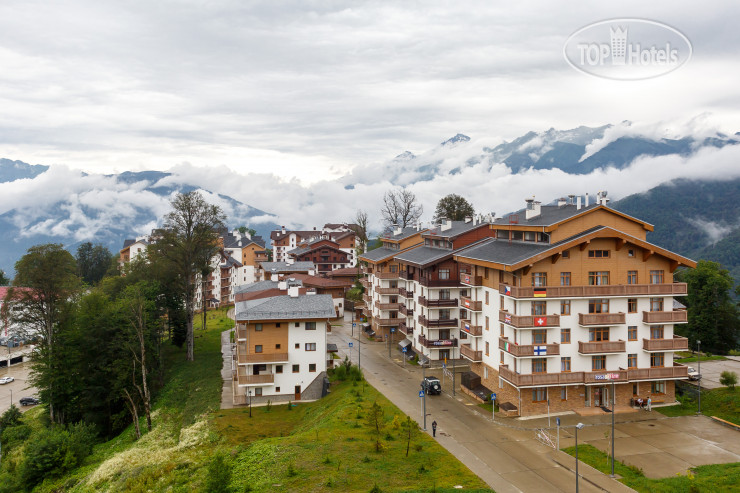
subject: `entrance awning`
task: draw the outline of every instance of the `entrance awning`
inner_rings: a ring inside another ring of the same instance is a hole
[[[413,343],[408,339],[402,339],[398,344],[402,349],[406,347],[411,345]]]

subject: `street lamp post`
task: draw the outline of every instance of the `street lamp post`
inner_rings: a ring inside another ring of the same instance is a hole
[[[247,390],[248,394],[248,399],[249,413],[249,417],[252,418],[251,403],[251,389],[249,389]]]
[[[701,380],[700,359],[701,355],[700,351],[700,347],[701,341],[697,339],[697,356],[698,388],[698,410],[697,414],[701,414]]]
[[[611,443],[612,447],[611,454],[611,477],[613,478],[615,477],[614,466],[614,449],[615,435],[614,437],[615,429],[615,418],[616,406],[615,383],[616,382],[612,381],[612,422]]]
[[[580,492],[579,491],[579,484],[578,461],[578,438],[577,436],[578,430],[584,427],[584,423],[578,423],[575,428],[575,447],[576,469],[575,473],[576,477],[576,493]]]

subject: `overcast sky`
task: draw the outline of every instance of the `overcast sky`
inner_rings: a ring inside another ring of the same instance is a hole
[[[214,1],[0,1],[0,156],[36,164],[61,164],[93,173],[192,166],[251,173],[272,173],[286,180],[296,178],[305,183],[343,175],[354,166],[384,161],[404,151],[423,152],[459,132],[494,142],[519,136],[529,130],[596,126],[628,120],[645,123],[684,121],[706,114],[713,124],[731,134],[740,129],[740,60],[738,56],[740,4],[729,2],[490,2]],[[639,17],[663,22],[683,32],[694,46],[693,59],[669,75],[643,81],[619,82],[591,77],[575,71],[563,60],[563,45],[570,34],[589,23],[616,17]]]

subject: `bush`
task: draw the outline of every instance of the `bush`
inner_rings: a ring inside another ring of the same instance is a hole
[[[21,423],[22,414],[20,410],[13,403],[0,417],[0,429],[5,430],[3,429],[11,427],[17,425]]]
[[[25,441],[31,434],[31,429],[28,425],[22,424],[18,424],[18,425],[3,429],[0,439],[4,451],[6,451],[14,445]]]
[[[727,371],[723,371],[720,376],[720,384],[728,387],[729,389],[734,391],[736,384],[737,386],[738,377],[735,372]]]
[[[232,473],[231,468],[225,459],[223,453],[217,453],[208,466],[205,491],[213,493],[228,493],[230,490],[229,485]]]

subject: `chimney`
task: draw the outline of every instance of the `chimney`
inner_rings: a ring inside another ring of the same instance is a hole
[[[289,256],[286,260],[286,264],[288,265],[292,265],[294,262],[294,258],[290,257]]]
[[[392,234],[395,236],[399,235],[402,233],[402,229],[399,225],[394,223],[392,226],[393,226],[393,229]]]
[[[313,276],[315,275],[315,268],[314,270],[313,268],[308,270],[308,275]]]
[[[589,205],[589,195],[587,192],[585,195],[585,201],[584,208],[587,208]]]
[[[313,295],[317,294],[315,288],[309,288],[306,290],[306,294],[309,295]]]
[[[575,194],[571,194],[569,195],[568,196],[568,205],[574,205]]]
[[[597,195],[597,204],[601,205],[606,206],[609,200],[607,197],[607,191],[599,191]]]
[[[283,280],[280,280],[278,283],[278,288],[280,291],[284,291],[288,289],[288,285],[287,281]]]
[[[288,296],[292,297],[290,298],[295,298],[299,296],[299,286],[290,286],[288,289]]]
[[[464,222],[466,223],[470,223],[473,219],[471,216],[467,216],[464,218]]]
[[[576,209],[579,210],[581,209],[581,195],[577,196]]]
[[[274,267],[272,270],[271,268],[271,276],[270,280],[274,282],[279,280],[279,276]]]
[[[566,205],[567,203],[567,202],[566,198],[562,197],[561,198],[557,200],[559,201],[557,203],[558,207],[562,207]]]
[[[418,221],[417,224],[417,231],[421,231],[422,227],[422,225],[421,221]]]
[[[441,218],[440,219],[440,231],[446,231],[452,228],[452,221],[449,219],[443,217]]]
[[[282,226],[281,227],[281,233],[284,234],[286,233],[286,230],[284,225]]]
[[[533,199],[526,199],[527,205],[526,209],[525,214],[527,220],[541,215],[541,202],[537,201]]]

